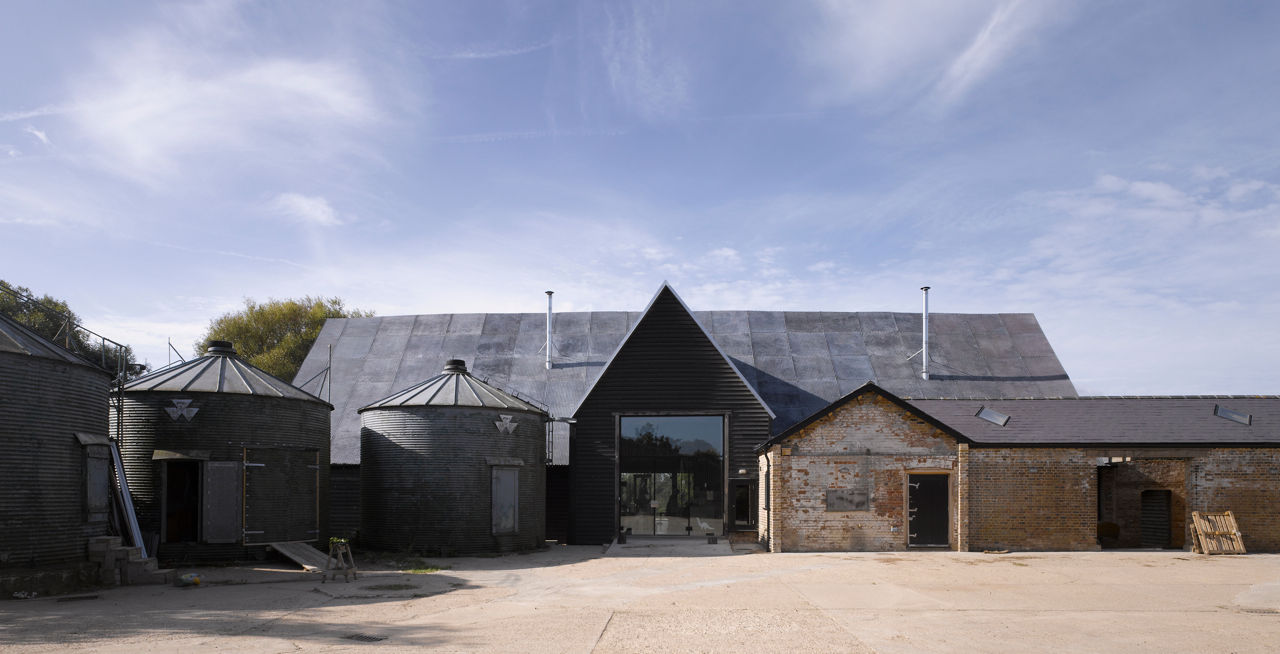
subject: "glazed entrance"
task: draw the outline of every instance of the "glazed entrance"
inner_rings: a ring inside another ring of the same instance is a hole
[[[723,533],[723,464],[724,418],[720,416],[624,416],[619,419],[619,502],[620,528],[623,533],[638,535],[702,535]]]

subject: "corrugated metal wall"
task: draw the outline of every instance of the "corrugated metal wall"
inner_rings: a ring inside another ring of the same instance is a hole
[[[28,355],[0,352],[0,568],[48,566],[85,560],[87,538],[107,533],[107,522],[86,523],[85,450],[74,435],[78,432],[107,436],[109,376],[93,368]]]
[[[361,542],[364,547],[381,550],[457,554],[527,550],[542,546],[545,538],[545,430],[542,415],[498,409],[430,406],[370,409],[361,414]],[[505,536],[492,535],[491,492],[491,466],[509,463],[519,458],[518,534]],[[495,425],[502,415],[513,416],[516,426],[512,434],[501,433]]]
[[[752,449],[770,436],[770,417],[759,402],[669,290],[664,290],[579,409],[571,443],[570,542],[578,544],[608,543],[615,537],[618,477],[615,466],[616,416],[620,414],[670,413],[683,414],[727,414],[726,476],[756,477],[756,457]],[[739,468],[749,471],[744,475],[737,475]]]
[[[331,535],[341,537],[352,537],[360,528],[360,465],[334,465],[330,467],[329,486],[329,530]]]
[[[159,534],[161,526],[161,461],[152,460],[157,449],[212,461],[243,461],[245,449],[313,451],[318,459],[319,494],[318,501],[319,539],[327,538],[329,451],[329,407],[324,403],[262,396],[222,393],[127,392],[124,399],[121,452],[142,531]],[[239,544],[192,544],[164,543],[158,549],[163,560],[196,562],[238,559],[255,554]],[[174,419],[164,409],[174,407],[173,400],[191,400],[190,407],[199,410],[191,420]],[[275,499],[285,511],[290,501],[287,493]]]

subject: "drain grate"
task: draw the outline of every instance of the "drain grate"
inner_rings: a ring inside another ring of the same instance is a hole
[[[358,633],[343,637],[346,639],[358,642],[377,642],[385,640],[387,637],[367,634],[362,634]]]

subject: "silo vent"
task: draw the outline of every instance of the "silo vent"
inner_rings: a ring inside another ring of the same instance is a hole
[[[442,374],[449,373],[466,373],[467,371],[465,361],[461,359],[450,359],[446,361],[445,366],[442,371]]]
[[[206,352],[209,355],[236,355],[236,352],[231,341],[214,340],[210,342]]]

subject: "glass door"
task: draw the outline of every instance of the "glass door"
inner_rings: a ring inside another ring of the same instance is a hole
[[[723,533],[722,482],[723,416],[636,416],[620,418],[619,469],[619,530],[630,535],[698,535]]]

